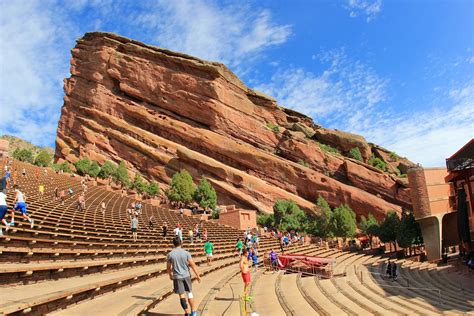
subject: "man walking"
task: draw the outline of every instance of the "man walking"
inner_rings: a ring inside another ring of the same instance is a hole
[[[248,251],[245,247],[242,252],[242,255],[240,260],[240,264],[239,264],[242,277],[244,284],[244,300],[249,301],[251,300],[251,297],[247,295],[248,293],[248,287],[251,282],[251,275],[249,267],[248,255]]]
[[[173,240],[174,249],[167,255],[167,271],[171,280],[173,281],[174,293],[178,294],[180,298],[180,303],[185,312],[185,316],[196,316],[197,314],[192,292],[192,285],[190,268],[193,270],[199,283],[201,279],[196,265],[193,261],[189,252],[181,248],[182,240],[176,235]],[[186,297],[186,292],[187,294],[187,300]]]
[[[5,226],[6,231],[10,230],[9,229],[9,225],[6,220],[5,217],[8,209],[6,199],[7,199],[6,195],[2,192],[0,192],[0,220]],[[0,236],[3,235],[2,229],[0,226]]]
[[[131,220],[131,229],[133,237],[134,242],[138,241],[137,240],[138,221],[138,220],[135,214]]]
[[[213,253],[213,249],[214,247],[211,241],[209,239],[204,245],[205,255],[206,253],[207,262],[208,266],[211,266],[212,259]]]

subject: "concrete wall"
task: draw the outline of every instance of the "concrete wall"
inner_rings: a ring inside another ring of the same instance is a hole
[[[219,216],[218,222],[241,230],[247,229],[248,227],[253,228],[257,228],[256,215],[256,211],[250,210],[237,209],[235,210],[225,212],[221,212]]]

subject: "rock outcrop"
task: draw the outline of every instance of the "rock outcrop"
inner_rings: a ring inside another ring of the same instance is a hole
[[[125,161],[131,173],[139,172],[147,178],[161,182],[164,187],[176,171],[186,169],[197,179],[202,175],[206,176],[216,189],[222,203],[254,208],[269,213],[276,199],[293,199],[304,209],[314,211],[314,203],[319,195],[325,197],[332,206],[347,203],[360,215],[370,212],[379,217],[391,209],[399,210],[403,207],[411,208],[410,196],[407,186],[392,173],[385,173],[365,163],[375,152],[375,145],[368,144],[363,137],[323,128],[314,124],[311,118],[292,110],[279,107],[274,99],[247,87],[223,64],[205,61],[186,55],[147,45],[110,33],[87,33],[72,50],[71,77],[65,80],[65,97],[57,133],[56,148],[56,159],[74,162],[82,156],[102,162],[106,160]],[[359,161],[343,156],[354,147],[359,148],[364,160]],[[327,152],[320,143],[338,148],[341,154]]]

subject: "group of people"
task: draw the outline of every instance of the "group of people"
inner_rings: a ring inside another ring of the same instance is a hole
[[[389,260],[387,264],[386,271],[387,276],[394,281],[397,277],[397,266],[396,262],[392,262]]]
[[[30,223],[30,228],[34,228],[34,221],[27,213],[26,195],[23,193],[18,185],[14,185],[15,197],[13,203],[14,205],[10,213],[11,217],[11,221],[7,223],[6,217],[8,210],[7,200],[7,196],[4,192],[0,192],[0,221],[4,224],[6,232],[11,227],[15,226],[15,211],[21,212],[22,218]],[[0,235],[4,235],[1,227],[0,229]]]

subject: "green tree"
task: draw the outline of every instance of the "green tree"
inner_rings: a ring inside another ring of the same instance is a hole
[[[33,163],[34,160],[32,151],[27,149],[16,149],[13,153],[13,158],[24,162]]]
[[[100,172],[101,169],[97,161],[92,161],[89,168],[88,173],[91,177],[96,178]]]
[[[115,181],[116,181],[122,184],[122,186],[128,186],[129,184],[129,177],[125,162],[123,161],[121,161],[118,167],[117,167],[113,176]]]
[[[379,224],[375,218],[372,214],[373,213],[369,213],[367,218],[366,220],[365,216],[361,216],[361,220],[360,221],[359,226],[362,232],[368,236],[370,242],[370,246],[372,249],[372,239],[373,237],[378,235]]]
[[[209,208],[213,209],[216,207],[217,203],[217,196],[216,192],[212,186],[203,175],[201,178],[196,190],[194,196],[195,201],[199,204],[201,208],[205,209]]]
[[[363,161],[363,158],[361,153],[358,147],[355,147],[351,149],[349,153],[349,156],[357,160],[362,161]]]
[[[141,193],[146,191],[147,187],[147,185],[143,180],[141,175],[137,173],[134,178],[131,184],[131,188],[136,190],[137,192]]]
[[[65,160],[63,163],[59,164],[53,164],[52,166],[55,171],[59,171],[62,170],[64,172],[70,173],[72,171],[69,165]]]
[[[85,158],[77,161],[76,162],[74,165],[78,174],[84,176],[84,175],[88,174],[91,166],[91,162],[89,159]]]
[[[316,203],[317,207],[317,211],[318,215],[315,216],[308,221],[307,231],[313,235],[325,238],[328,237],[334,237],[332,225],[332,221],[333,213],[331,208],[325,199],[321,196],[319,196]]]
[[[403,210],[399,225],[397,231],[397,235],[396,239],[399,246],[403,248],[409,248],[411,255],[411,247],[422,243],[421,229],[420,229],[419,225],[415,220],[413,213],[407,210]]]
[[[36,157],[34,163],[35,165],[43,167],[47,167],[51,165],[52,159],[51,155],[45,150],[41,150]]]
[[[349,206],[343,204],[333,210],[332,222],[333,232],[336,237],[350,238],[355,237],[357,230],[356,219],[356,215]]]
[[[395,211],[391,210],[387,214],[383,221],[379,224],[378,235],[381,241],[385,243],[390,243],[392,246],[392,242],[395,246],[395,252],[397,249],[396,244],[398,228],[400,224],[400,219]]]
[[[103,179],[107,179],[108,177],[113,176],[116,172],[116,166],[110,161],[105,161],[101,168],[99,173],[98,176]]]
[[[274,213],[275,225],[281,230],[285,231],[293,229],[301,231],[304,230],[307,221],[307,217],[305,213],[298,206],[294,201],[290,200],[277,200],[273,207]]]
[[[218,209],[213,209],[211,214],[211,218],[214,219],[219,219],[220,214],[220,210]]]
[[[266,214],[261,214],[257,216],[257,224],[268,227],[273,227],[275,226],[274,215],[272,214],[268,214],[264,213]]]
[[[167,193],[168,198],[172,201],[179,202],[187,204],[193,200],[194,194],[196,189],[191,176],[188,171],[182,170],[174,174],[171,183],[171,185]]]
[[[146,188],[146,193],[151,197],[153,197],[157,195],[159,191],[159,186],[157,182],[153,181],[149,183]]]
[[[377,157],[373,156],[370,156],[372,157],[368,160],[368,164],[369,164],[383,171],[386,171],[386,166],[387,168],[386,162],[381,159]]]

